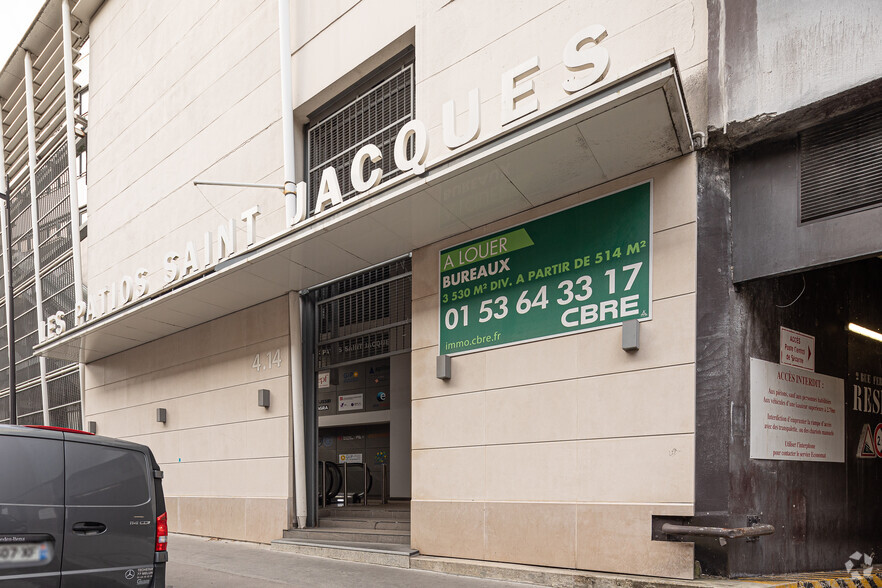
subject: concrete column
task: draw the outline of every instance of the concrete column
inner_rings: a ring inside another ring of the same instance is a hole
[[[6,287],[2,295],[8,297],[8,293],[11,292],[11,261],[8,255],[9,249],[8,244],[11,237],[7,232],[7,214],[9,214],[11,196],[6,179],[5,156],[5,142],[3,130],[2,104],[0,104],[0,193],[6,194],[8,198],[6,204],[0,204],[0,232],[2,247],[3,273]],[[5,307],[7,330],[8,357],[11,365],[9,367],[10,383],[14,383],[14,347],[13,332],[9,327],[13,321],[11,301],[7,299]],[[10,415],[10,422],[15,422],[14,415]],[[13,393],[11,384],[8,392]]]
[[[389,474],[390,478],[389,494],[391,497],[402,498],[411,496],[411,355],[407,353],[390,357],[390,452],[389,456],[390,468]]]
[[[66,130],[68,161],[70,206],[75,294],[75,304],[80,306],[83,302],[83,282],[82,278],[79,221],[79,205],[76,166],[76,149],[75,118],[72,41],[69,0],[62,0],[64,66],[66,120]]]
[[[294,482],[294,513],[298,528],[305,528],[307,515],[306,468],[304,417],[303,378],[301,325],[301,304],[299,295],[295,292],[289,292],[288,296],[289,316],[290,349],[291,413],[292,422]]]
[[[30,53],[26,51],[24,57],[27,118],[29,185],[30,183],[33,251],[33,260],[35,280],[35,293],[38,324],[38,340],[42,341],[44,337],[45,320],[43,310],[42,286],[40,276],[39,241],[37,201],[36,169],[37,165],[36,152],[36,137],[35,104],[33,74],[33,68]],[[46,380],[46,360],[43,356],[39,358],[43,417],[45,425],[49,425],[48,392]]]

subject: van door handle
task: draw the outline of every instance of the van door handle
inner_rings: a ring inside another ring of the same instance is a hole
[[[72,528],[73,532],[80,535],[97,535],[106,531],[106,525],[98,522],[81,522],[73,524]]]

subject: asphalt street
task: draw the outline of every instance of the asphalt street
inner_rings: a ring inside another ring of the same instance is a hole
[[[172,534],[169,539],[169,561],[167,571],[167,588],[239,587],[256,588],[278,588],[282,586],[331,588],[338,587],[441,588],[454,587],[477,588],[523,588],[530,585],[449,575],[419,570],[402,569],[369,564],[355,563],[274,551],[269,546]]]

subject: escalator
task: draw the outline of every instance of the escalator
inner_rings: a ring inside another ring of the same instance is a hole
[[[340,465],[332,461],[319,461],[318,465],[317,484],[320,507],[325,508],[333,506],[365,505],[365,493],[370,497],[374,488],[375,473],[371,471],[370,467],[361,463],[345,463]],[[385,503],[386,497],[382,488],[376,502]]]

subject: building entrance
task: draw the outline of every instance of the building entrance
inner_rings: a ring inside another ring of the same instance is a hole
[[[316,484],[320,506],[364,503],[366,492],[368,501],[410,497],[410,426],[411,265],[409,256],[325,285],[315,290],[315,402],[318,437],[317,442]]]
[[[739,315],[730,336],[738,343],[738,358],[732,367],[739,385],[732,387],[731,412],[722,423],[706,415],[698,424],[698,437],[706,456],[696,467],[698,497],[693,525],[735,527],[749,524],[770,524],[777,532],[754,542],[734,542],[724,545],[712,538],[696,540],[696,557],[706,572],[733,575],[747,575],[839,569],[852,553],[878,554],[882,548],[882,509],[877,490],[882,482],[882,346],[879,336],[882,331],[882,259],[875,257],[783,276],[760,279],[738,285],[736,301]],[[733,437],[724,440],[716,454],[709,449],[723,427],[731,427]],[[729,482],[720,487],[715,462],[728,469]],[[778,454],[764,453],[758,448],[780,442]],[[720,404],[718,388],[709,388],[708,402]],[[719,504],[728,505],[727,519],[720,516]],[[705,414],[700,400],[698,414]]]

